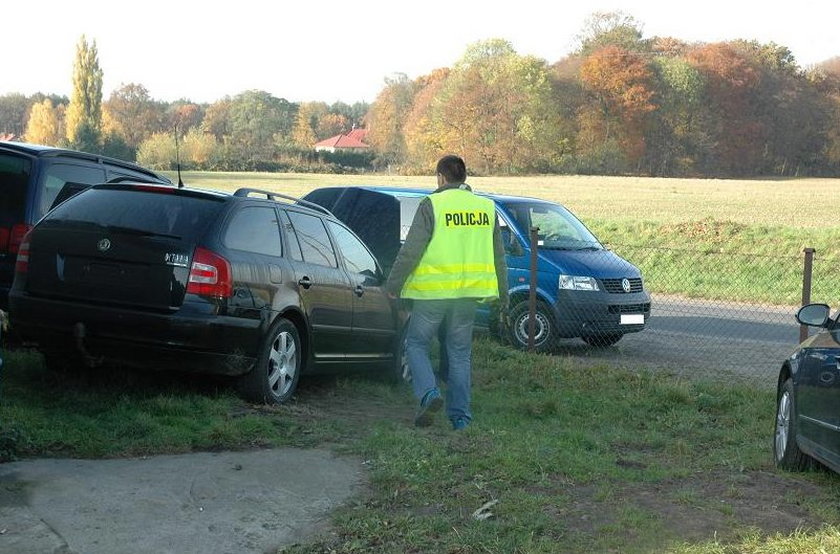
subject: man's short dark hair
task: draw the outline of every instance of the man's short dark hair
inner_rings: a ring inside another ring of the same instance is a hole
[[[454,155],[448,155],[441,158],[437,163],[436,172],[442,176],[447,184],[454,183],[463,183],[466,179],[466,167],[463,159]]]

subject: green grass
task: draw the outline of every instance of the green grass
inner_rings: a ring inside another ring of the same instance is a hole
[[[773,392],[743,385],[680,380],[667,375],[583,365],[571,359],[519,352],[479,338],[474,351],[474,424],[463,433],[454,433],[441,417],[430,429],[412,427],[413,402],[407,389],[364,375],[302,380],[294,403],[274,408],[246,404],[233,395],[229,382],[197,377],[128,373],[57,375],[45,370],[38,355],[22,352],[8,352],[3,370],[0,411],[0,455],[110,457],[280,445],[327,446],[364,460],[372,483],[369,492],[335,513],[335,533],[314,542],[290,548],[289,552],[692,552],[767,552],[796,538],[804,545],[836,543],[840,520],[840,478],[822,471],[793,477],[773,469],[770,451],[774,401]],[[793,509],[805,524],[800,535],[786,523],[758,521],[743,513],[751,505],[765,512],[770,501],[778,513]],[[495,499],[489,519],[477,520],[471,514]]]
[[[840,209],[840,179],[737,180],[663,179],[628,177],[536,176],[528,177],[472,177],[468,180],[476,190],[538,197],[562,203],[583,220],[606,245],[641,268],[649,289],[656,293],[710,299],[764,303],[785,306],[798,305],[802,296],[803,248],[816,248],[812,298],[835,305],[840,303],[840,292],[833,284],[832,274],[840,259],[840,224],[828,215]],[[185,172],[184,180],[188,185],[232,191],[240,187],[254,187],[300,196],[319,186],[376,185],[435,187],[433,178],[378,175],[343,175]]]

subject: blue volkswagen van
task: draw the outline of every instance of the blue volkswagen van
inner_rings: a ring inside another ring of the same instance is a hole
[[[523,348],[528,345],[529,319],[528,300],[530,281],[530,228],[538,227],[537,296],[534,342],[536,349],[542,351],[550,349],[558,338],[580,338],[594,346],[608,346],[617,343],[626,334],[643,330],[651,312],[651,301],[638,268],[603,246],[584,224],[562,205],[536,198],[478,193],[494,201],[505,245],[510,292],[509,337],[516,346]],[[431,190],[382,187],[329,187],[312,190],[303,199],[324,206],[351,228],[366,242],[388,271],[407,233],[420,202]],[[495,331],[497,318],[490,310],[480,310],[476,322]]]

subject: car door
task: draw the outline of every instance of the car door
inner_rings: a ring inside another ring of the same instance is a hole
[[[362,241],[343,225],[329,220],[328,225],[335,241],[337,250],[349,277],[353,290],[352,347],[350,357],[355,361],[362,361],[392,357],[396,330],[396,313],[393,303],[387,296],[384,289],[384,277],[375,259]]]
[[[801,362],[797,382],[798,394],[796,399],[800,437],[814,442],[813,448],[817,448],[819,456],[824,456],[836,465],[840,464],[840,343],[839,330],[821,332],[813,338],[811,343],[806,349]]]
[[[285,210],[293,233],[289,237],[291,256],[301,258],[293,264],[302,307],[306,313],[312,333],[311,342],[314,360],[319,363],[341,361],[352,351],[353,290],[349,277],[339,263],[323,220],[317,216],[293,210]]]

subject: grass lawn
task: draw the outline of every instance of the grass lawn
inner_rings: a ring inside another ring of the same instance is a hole
[[[816,248],[812,299],[840,305],[840,291],[833,282],[834,269],[840,261],[840,224],[829,215],[840,209],[840,179],[734,180],[572,176],[534,176],[530,177],[472,177],[467,180],[476,190],[538,197],[562,203],[571,209],[605,244],[640,267],[650,291],[698,298],[752,302],[788,306],[799,304],[802,294],[803,248]],[[190,186],[232,191],[245,186],[300,196],[319,186],[374,185],[434,187],[434,180],[428,176],[347,175],[185,172],[182,179]]]
[[[308,447],[329,445],[341,453],[364,460],[372,484],[367,494],[335,512],[333,531],[312,543],[289,548],[287,552],[722,552],[830,552],[840,549],[840,477],[823,471],[795,475],[777,471],[771,463],[774,393],[738,384],[691,382],[660,374],[627,372],[568,358],[527,354],[479,337],[474,352],[474,424],[463,433],[452,432],[442,416],[430,429],[412,427],[413,403],[407,389],[367,375],[303,379],[293,403],[279,407],[252,406],[235,397],[228,382],[166,374],[100,373],[57,375],[45,370],[37,354],[9,352],[3,369],[0,454],[21,456],[113,457],[285,445]]]

